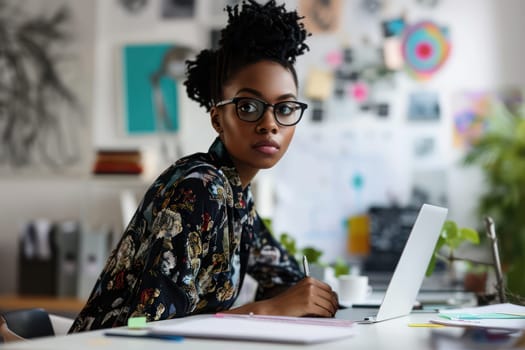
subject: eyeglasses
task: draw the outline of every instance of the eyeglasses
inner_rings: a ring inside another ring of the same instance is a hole
[[[304,111],[307,107],[307,104],[296,101],[287,101],[279,102],[273,105],[258,99],[246,97],[236,97],[231,99],[218,102],[215,106],[220,107],[229,104],[235,104],[237,116],[244,121],[251,122],[255,122],[262,118],[263,115],[268,107],[273,107],[273,113],[277,123],[283,126],[292,126],[298,123],[301,119]]]

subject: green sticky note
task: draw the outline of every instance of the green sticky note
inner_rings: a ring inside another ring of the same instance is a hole
[[[146,325],[146,317],[133,317],[128,319],[128,328],[144,328]]]

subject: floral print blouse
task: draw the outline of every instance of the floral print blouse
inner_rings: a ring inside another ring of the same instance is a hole
[[[213,313],[231,308],[238,295],[246,272],[258,282],[256,300],[271,297],[304,277],[295,259],[282,248],[265,226],[255,210],[250,185],[243,191],[239,176],[222,142],[217,138],[207,153],[198,153],[182,158],[162,173],[148,190],[118,244],[108,259],[97,281],[85,306],[73,323],[70,332],[75,332],[126,325],[129,317],[145,316],[148,321],[180,317],[202,313]]]

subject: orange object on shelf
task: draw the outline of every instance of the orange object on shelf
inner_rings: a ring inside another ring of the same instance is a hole
[[[357,216],[350,217],[348,221],[348,244],[347,249],[350,254],[355,255],[359,255],[364,256],[369,254],[370,250],[370,221],[368,215],[355,215]]]

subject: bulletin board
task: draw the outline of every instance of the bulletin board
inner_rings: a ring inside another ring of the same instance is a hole
[[[350,216],[364,213],[372,205],[389,205],[400,202],[406,202],[410,192],[410,159],[402,132],[376,126],[370,127],[359,127],[354,124],[344,125],[326,125],[297,128],[292,144],[285,157],[274,169],[276,200],[272,225],[274,232],[278,235],[285,232],[297,238],[301,246],[311,245],[322,250],[327,261],[333,260],[337,257],[346,257],[347,221]]]

